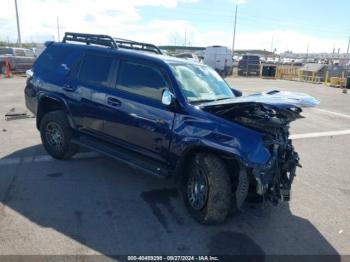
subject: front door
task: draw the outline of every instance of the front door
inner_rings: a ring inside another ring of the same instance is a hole
[[[166,106],[161,103],[161,98],[163,90],[170,87],[167,78],[160,68],[154,65],[133,61],[120,60],[118,68],[116,88],[108,90],[107,97],[107,105],[109,108],[107,112],[104,132],[110,136],[114,142],[151,157],[160,161],[166,161],[168,156],[169,145],[171,141],[172,126],[175,113]]]

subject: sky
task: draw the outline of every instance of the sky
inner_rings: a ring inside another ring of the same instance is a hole
[[[330,52],[340,49],[341,54],[346,52],[350,33],[350,0],[331,1],[327,0],[17,0],[20,19],[22,42],[41,42],[58,39],[57,26],[57,17],[59,17],[60,31],[60,39],[65,32],[78,32],[108,34],[117,37],[152,43],[159,45],[183,45],[198,46],[223,45],[231,48],[232,42],[235,6],[238,6],[237,24],[235,49],[258,49],[275,50],[280,53],[288,50],[301,53]],[[14,0],[0,0],[0,41],[17,41],[17,37]]]

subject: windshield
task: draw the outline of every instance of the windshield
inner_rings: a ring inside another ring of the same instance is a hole
[[[203,65],[181,64],[172,64],[170,66],[180,87],[183,94],[190,103],[207,102],[233,98],[235,97],[231,89],[225,81],[219,76],[215,70],[207,66]]]

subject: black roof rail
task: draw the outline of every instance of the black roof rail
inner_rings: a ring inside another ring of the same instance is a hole
[[[113,48],[119,48],[113,39],[113,38],[107,35],[102,35],[90,34],[80,33],[66,32],[64,37],[62,41],[63,43],[70,42],[75,42],[84,43],[88,45],[92,44],[110,47]]]
[[[162,54],[161,50],[156,46],[152,44],[144,43],[125,39],[117,38],[112,38],[111,36],[105,35],[88,34],[82,33],[66,32],[64,37],[62,41],[63,43],[70,42],[75,42],[84,43],[88,45],[92,44],[110,47],[113,48],[121,48],[141,51],[145,51],[152,52],[158,54]]]
[[[119,48],[122,48],[135,50],[152,52],[158,54],[162,54],[161,50],[155,45],[147,43],[139,42],[125,39],[119,38],[113,38],[114,40],[117,44]]]

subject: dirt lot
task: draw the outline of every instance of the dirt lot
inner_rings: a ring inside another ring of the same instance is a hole
[[[226,224],[218,226],[202,226],[193,221],[184,208],[181,198],[170,181],[150,177],[108,158],[84,151],[71,161],[57,161],[47,156],[41,145],[40,137],[33,118],[5,121],[4,116],[12,107],[18,111],[25,110],[23,92],[26,78],[16,77],[12,79],[0,79],[0,255],[80,255],[101,254],[106,256],[115,255],[182,255],[233,254],[290,255],[331,255],[332,260],[341,261],[340,255],[350,254],[350,98],[350,94],[342,94],[339,89],[305,83],[251,78],[240,78],[228,79],[229,83],[247,94],[272,88],[310,93],[322,102],[318,108],[304,110],[305,118],[292,125],[292,133],[296,138],[294,144],[301,157],[302,168],[298,170],[293,189],[292,201],[275,207],[253,203],[247,203],[241,213],[228,219]]]

